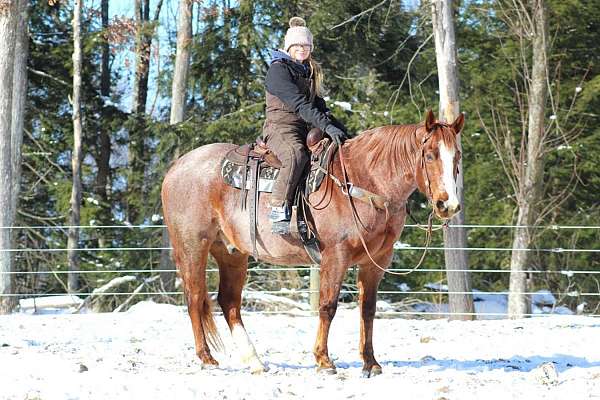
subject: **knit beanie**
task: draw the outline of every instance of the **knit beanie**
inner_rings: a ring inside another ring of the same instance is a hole
[[[313,36],[309,29],[306,26],[305,20],[299,17],[292,17],[289,22],[290,27],[287,32],[285,36],[284,46],[284,50],[287,52],[292,45],[310,45],[313,49]]]

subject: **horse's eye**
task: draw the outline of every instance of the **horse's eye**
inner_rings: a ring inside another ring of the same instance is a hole
[[[425,156],[426,161],[430,162],[434,161],[435,158],[433,153],[427,153]]]

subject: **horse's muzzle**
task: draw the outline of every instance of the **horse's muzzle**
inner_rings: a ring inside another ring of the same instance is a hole
[[[435,202],[434,211],[437,216],[442,219],[449,219],[459,212],[461,208],[459,203],[450,204],[446,201],[439,200]]]

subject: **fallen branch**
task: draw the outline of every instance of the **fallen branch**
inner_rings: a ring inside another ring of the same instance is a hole
[[[94,299],[125,283],[137,281],[137,277],[133,276],[121,276],[113,279],[104,285],[98,288],[94,289],[90,296],[87,297],[80,305],[74,313],[80,312],[84,307],[89,305]]]
[[[135,289],[131,296],[126,299],[123,303],[113,310],[114,313],[120,312],[125,306],[129,304],[134,297],[143,289],[145,285],[153,282],[157,280],[160,276],[161,275],[157,275],[153,277],[152,278],[146,279]]]

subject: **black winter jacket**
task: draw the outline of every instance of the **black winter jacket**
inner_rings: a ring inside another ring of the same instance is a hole
[[[285,106],[302,118],[306,122],[325,131],[327,126],[333,122],[327,115],[328,110],[325,102],[320,96],[315,96],[312,102],[310,100],[310,93],[306,93],[306,82],[310,79],[308,67],[293,60],[290,56],[283,52],[278,50],[272,50],[271,55],[272,57],[271,64],[267,73],[265,84],[267,92],[275,96],[283,102]]]

